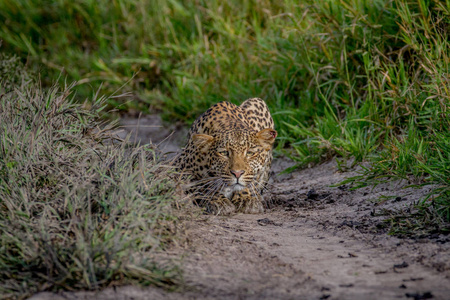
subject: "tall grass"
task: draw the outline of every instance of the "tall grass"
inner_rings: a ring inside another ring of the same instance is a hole
[[[0,3],[0,20],[3,24],[0,37],[5,43],[4,48],[31,55],[31,59],[44,64],[54,76],[64,69],[69,78],[97,86],[103,81],[105,89],[114,88],[131,80],[130,87],[139,90],[141,100],[157,107],[164,107],[168,115],[191,121],[209,105],[220,100],[240,101],[254,94],[266,98],[272,109],[277,111],[288,109],[297,119],[306,120],[317,114],[324,115],[324,102],[333,98],[336,106],[358,105],[361,101],[356,93],[363,87],[362,55],[375,43],[382,52],[389,51],[394,37],[385,39],[388,34],[395,34],[398,27],[392,13],[393,3],[389,1],[376,1],[369,4],[364,1],[259,1],[143,1],[125,0],[109,2],[101,1],[55,1],[49,6],[45,1],[7,0]],[[277,120],[279,127],[286,118],[279,113]]]
[[[64,69],[61,83],[68,79],[80,80],[79,95],[87,95],[104,81],[103,91],[113,90],[124,84],[126,89],[135,91],[134,100],[120,107],[134,106],[144,109],[161,109],[166,118],[176,118],[190,122],[214,102],[225,100],[237,103],[249,97],[259,96],[267,100],[281,137],[279,147],[291,145],[290,155],[298,161],[298,166],[321,161],[337,155],[345,158],[354,157],[356,161],[371,160],[375,162],[364,176],[380,179],[384,176],[399,178],[412,177],[419,183],[438,185],[435,195],[430,196],[448,222],[450,201],[446,195],[449,186],[445,179],[444,157],[448,155],[444,137],[448,127],[449,83],[449,54],[450,2],[434,0],[328,0],[280,1],[260,0],[202,1],[174,0],[58,1],[5,0],[0,3],[0,36],[4,43],[2,50],[17,52],[31,63],[43,64],[43,78],[54,78]],[[113,98],[112,105],[124,104],[120,98]]]
[[[97,289],[113,283],[118,284],[132,282],[169,286],[178,280],[178,274],[174,266],[159,264],[151,257],[155,251],[171,240],[173,221],[171,205],[174,194],[174,184],[167,175],[168,171],[156,162],[153,149],[146,145],[129,150],[126,142],[114,141],[110,132],[111,126],[97,121],[103,112],[105,98],[91,98],[89,110],[74,102],[72,85],[62,90],[54,87],[44,91],[37,85],[31,82],[22,82],[7,93],[0,84],[0,298],[23,298],[38,291],[51,290]]]

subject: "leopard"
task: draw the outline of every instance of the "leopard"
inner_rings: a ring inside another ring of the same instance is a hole
[[[267,188],[273,156],[273,147],[277,134],[271,114],[265,101],[259,98],[250,98],[238,106],[232,103],[224,101],[213,105],[194,121],[189,131],[186,145],[175,162],[176,168],[180,170],[187,182],[185,192],[193,196],[193,201],[200,206],[205,208],[207,213],[219,215],[230,215],[234,213],[244,213],[255,214],[264,212],[264,204],[263,193]]]

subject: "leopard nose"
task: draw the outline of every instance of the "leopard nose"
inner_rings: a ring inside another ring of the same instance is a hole
[[[237,179],[241,177],[241,175],[245,173],[245,171],[243,170],[232,170],[230,171]]]

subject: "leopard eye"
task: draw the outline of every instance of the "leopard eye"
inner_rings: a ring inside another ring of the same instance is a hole
[[[229,156],[228,155],[228,151],[226,150],[222,150],[218,151],[219,154],[225,157]]]
[[[248,156],[246,157],[250,157],[255,156],[258,152],[254,150],[248,150],[246,155]]]

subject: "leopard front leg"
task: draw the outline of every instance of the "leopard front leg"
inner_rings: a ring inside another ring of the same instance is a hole
[[[221,194],[216,196],[212,199],[204,199],[201,197],[196,197],[195,202],[201,206],[205,208],[207,213],[217,215],[230,215],[236,211],[236,208],[234,204],[227,198],[223,195]]]
[[[234,194],[231,201],[234,205],[236,207],[236,211],[244,213],[255,214],[264,212],[263,200],[261,195],[253,195],[248,188],[246,188]]]

